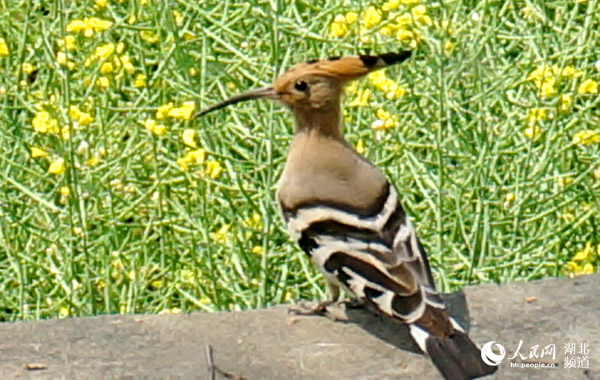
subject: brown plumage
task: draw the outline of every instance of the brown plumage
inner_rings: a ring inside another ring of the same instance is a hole
[[[340,287],[385,314],[407,323],[413,337],[423,351],[427,353],[445,378],[453,380],[470,379],[492,373],[497,369],[482,363],[479,350],[456,321],[448,316],[443,302],[437,293],[427,258],[414,229],[400,204],[396,191],[380,170],[354,150],[343,137],[340,104],[344,86],[349,81],[357,79],[368,73],[406,60],[412,53],[402,52],[377,55],[338,57],[297,64],[278,77],[271,86],[251,91],[229,99],[199,113],[201,115],[240,101],[265,97],[280,101],[290,109],[296,120],[296,130],[279,184],[277,196],[284,219],[293,237],[323,273],[334,301],[338,299]]]

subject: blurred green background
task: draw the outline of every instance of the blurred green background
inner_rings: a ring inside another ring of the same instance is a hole
[[[445,292],[476,283],[526,281],[552,276],[574,276],[598,271],[600,251],[598,227],[600,178],[600,6],[597,1],[279,1],[159,1],[155,0],[39,1],[0,1],[0,321],[109,313],[170,313],[254,308],[303,299],[325,299],[324,284],[319,274],[286,234],[274,202],[274,194],[294,125],[286,109],[268,101],[241,103],[199,119],[191,117],[197,110],[246,90],[267,84],[295,62],[337,55],[415,50],[411,60],[363,79],[348,88],[344,107],[346,139],[390,176],[428,251],[437,284]]]

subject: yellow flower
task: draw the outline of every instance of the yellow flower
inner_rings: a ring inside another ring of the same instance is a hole
[[[510,192],[506,194],[505,198],[505,202],[510,203],[514,202],[516,199],[516,195],[514,193]]]
[[[381,12],[376,8],[373,6],[369,6],[365,12],[361,21],[361,24],[368,29],[372,28],[379,24],[382,18]]]
[[[196,68],[192,67],[190,69],[189,67],[188,74],[192,77],[194,77],[198,75],[198,72]]]
[[[360,154],[364,154],[365,152],[365,148],[364,143],[362,139],[359,139],[355,147],[356,152]]]
[[[417,5],[411,9],[411,14],[416,22],[429,26],[433,25],[432,19],[427,14],[427,8],[423,5]]]
[[[388,0],[383,4],[381,9],[384,11],[388,11],[397,9],[399,6],[401,1],[399,0]]]
[[[447,54],[451,54],[454,51],[455,45],[452,41],[448,40],[444,43],[443,47],[445,51]]]
[[[567,186],[573,182],[573,178],[571,177],[561,177],[557,179],[557,184],[559,187],[563,187]]]
[[[564,112],[568,111],[571,107],[573,103],[572,96],[571,94],[562,94],[559,99],[559,109]]]
[[[383,109],[379,108],[376,112],[378,119],[372,123],[371,128],[377,130],[386,130],[395,127],[399,125],[397,116],[391,114]]]
[[[216,231],[209,234],[211,238],[217,242],[221,243],[225,243],[227,239],[227,233],[229,232],[230,226],[231,225],[225,224]]]
[[[579,85],[578,90],[577,90],[579,94],[598,94],[598,83],[592,79],[586,79]]]
[[[84,126],[88,125],[94,121],[93,117],[89,114],[89,113],[81,111],[77,106],[72,105],[69,109],[69,116],[73,121],[77,121],[79,124]]]
[[[349,11],[351,12],[347,12],[345,16],[345,21],[347,24],[351,24],[355,22],[356,21],[358,17],[358,13],[357,12]]]
[[[116,47],[113,43],[110,43],[103,45],[96,48],[95,51],[94,56],[101,59],[105,59],[109,57],[110,55],[114,53]]]
[[[95,0],[95,4],[94,8],[99,9],[99,10],[105,8],[106,8],[107,4],[107,0]]]
[[[222,167],[220,163],[216,161],[208,161],[206,164],[206,172],[210,178],[215,179],[222,173]]]
[[[110,86],[110,82],[109,78],[103,76],[98,78],[96,83],[98,87],[104,88],[108,88]]]
[[[197,132],[193,129],[185,129],[182,134],[182,139],[185,145],[186,145],[193,148],[197,147],[197,143],[194,139]]]
[[[50,165],[48,169],[48,173],[52,174],[57,175],[63,174],[65,171],[65,164],[64,159],[59,157],[50,163]]]
[[[574,261],[584,261],[592,258],[594,254],[592,247],[590,242],[587,242],[585,248],[574,255],[572,259]]]
[[[58,121],[52,117],[48,112],[44,111],[39,111],[31,122],[35,132],[42,133],[59,133]]]
[[[252,253],[257,255],[260,256],[264,252],[264,248],[262,246],[258,245],[252,248]]]
[[[133,83],[133,86],[137,88],[139,88],[146,87],[147,83],[147,78],[145,74],[139,73],[135,76]]]
[[[541,132],[542,132],[540,127],[536,125],[534,125],[527,127],[524,131],[524,136],[532,140],[536,140],[541,136]]]
[[[98,165],[101,161],[100,157],[99,157],[96,155],[95,155],[91,157],[84,162],[86,166],[87,165],[90,166],[94,166]]]
[[[8,45],[4,39],[5,38],[0,37],[0,57],[4,57],[9,55],[10,53],[10,51]]]
[[[179,308],[173,307],[174,308],[166,309],[162,310],[158,312],[158,315],[178,314],[182,314],[182,310]]]
[[[541,83],[540,91],[540,95],[543,97],[549,97],[556,94],[556,87],[555,89],[556,79],[554,78],[548,78]]]
[[[348,105],[350,107],[355,107],[364,106],[368,105],[368,102],[370,97],[371,91],[368,89],[361,89],[357,91],[356,96]]]
[[[204,149],[198,149],[191,151],[186,154],[186,157],[188,157],[188,161],[194,164],[203,164],[205,160],[205,157],[206,153]]]
[[[59,312],[59,318],[61,319],[66,318],[71,315],[69,308],[65,307],[60,307]]]
[[[27,62],[24,62],[21,67],[22,67],[22,72],[28,75],[32,73],[35,69],[35,67],[31,64]]]
[[[30,148],[31,152],[31,157],[34,158],[40,158],[45,157],[49,154],[46,151],[40,148],[34,147],[32,147]]]
[[[187,171],[189,169],[188,164],[192,164],[199,165],[204,163],[205,159],[206,153],[204,149],[195,149],[197,150],[188,151],[184,157],[177,159],[177,163],[183,171]]]
[[[333,23],[331,23],[330,28],[330,35],[333,37],[341,37],[345,36],[348,32],[348,28],[347,24],[346,19],[343,15],[337,15],[335,18]]]
[[[573,66],[567,66],[562,69],[560,73],[562,77],[577,78],[583,76],[583,72],[580,70],[575,69]]]
[[[72,35],[67,35],[68,36],[65,36],[63,42],[62,40],[62,44],[66,50],[73,50],[76,48],[75,43],[75,37]]]
[[[529,125],[534,125],[539,121],[543,120],[547,120],[549,117],[547,110],[548,109],[540,108],[532,108],[528,110],[528,115],[527,117]]]
[[[56,59],[57,63],[61,65],[62,66],[67,66],[67,68],[72,69],[74,68],[74,63],[68,60],[67,57],[67,56],[64,52],[60,51],[58,53],[57,51]]]
[[[399,29],[396,34],[396,37],[399,41],[404,42],[411,42],[415,40],[415,36],[414,33],[408,30],[404,29]]]
[[[169,102],[169,103],[159,106],[156,112],[156,113],[155,117],[159,120],[163,120],[164,119],[168,116],[170,111],[174,108],[174,106],[173,102]]]
[[[69,187],[65,186],[64,186],[60,188],[59,192],[60,194],[59,203],[63,205],[67,204],[69,196],[70,196],[70,191]]]
[[[159,136],[163,136],[166,132],[166,126],[165,126],[161,124],[157,124],[156,120],[152,119],[147,119],[144,124],[144,127],[153,134]]]
[[[67,32],[71,32],[78,33],[83,32],[85,37],[92,37],[95,33],[103,31],[109,29],[112,25],[111,21],[104,20],[94,17],[90,18],[84,18],[83,20],[77,19],[71,21],[67,24],[66,29]]]
[[[140,32],[140,37],[145,41],[148,43],[153,44],[159,41],[159,36],[155,33],[151,31],[145,30]]]
[[[191,116],[195,109],[195,103],[191,101],[187,101],[189,102],[184,102],[182,106],[178,108],[173,108],[168,111],[168,116],[175,118],[183,119],[186,120],[190,120]]]
[[[100,73],[103,74],[109,74],[113,72],[114,71],[114,67],[112,63],[110,62],[103,62],[100,68]]]
[[[596,130],[584,130],[574,134],[572,142],[573,145],[590,145],[595,143],[600,142],[600,136]]]
[[[177,26],[182,26],[184,21],[184,19],[183,15],[179,12],[175,10],[172,11],[172,12],[175,22]]]
[[[527,80],[534,82],[537,88],[541,88],[543,82],[547,79],[555,76],[558,69],[554,66],[550,66],[546,64],[540,65],[528,75]]]

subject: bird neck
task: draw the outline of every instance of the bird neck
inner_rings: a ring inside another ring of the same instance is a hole
[[[326,110],[312,109],[300,109],[296,108],[292,109],[296,123],[296,133],[302,132],[315,131],[324,136],[344,141],[343,140],[341,118],[339,105],[337,105]]]

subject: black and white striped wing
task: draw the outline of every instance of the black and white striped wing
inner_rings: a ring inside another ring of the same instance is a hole
[[[398,318],[407,323],[422,322],[426,325],[443,322],[442,331],[449,328],[444,305],[436,291],[426,255],[416,236],[415,231],[398,200],[397,193],[391,185],[387,184],[377,204],[368,207],[356,208],[328,203],[316,203],[291,210],[282,207],[289,230],[300,246],[323,272],[327,280],[347,290],[370,303],[386,314]],[[369,209],[371,213],[365,214],[364,209]]]

